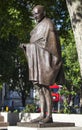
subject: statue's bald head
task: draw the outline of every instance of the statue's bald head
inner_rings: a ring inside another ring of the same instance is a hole
[[[44,18],[45,14],[44,6],[40,5],[38,5],[34,7],[32,13],[33,11],[33,15],[37,22],[39,22]]]
[[[38,5],[34,7],[33,10],[33,11],[38,10],[39,13],[43,13],[44,11],[44,6],[40,5]]]

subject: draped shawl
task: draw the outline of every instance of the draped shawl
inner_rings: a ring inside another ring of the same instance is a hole
[[[52,22],[49,18],[44,18],[40,23],[36,25],[36,27],[32,30],[30,34],[31,38],[30,39],[30,43],[28,44],[26,44],[25,53],[26,57],[28,61],[29,73],[29,80],[38,82],[40,84],[47,85],[51,85],[55,83],[56,82],[62,82],[62,71],[63,73],[62,67],[61,54],[61,50],[59,42],[57,38],[56,32],[54,28],[54,26]]]

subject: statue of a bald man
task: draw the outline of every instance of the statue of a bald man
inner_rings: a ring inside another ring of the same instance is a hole
[[[38,5],[33,8],[33,16],[36,21],[37,25],[35,27],[31,32],[30,34],[31,38],[30,39],[30,43],[26,44],[21,44],[20,47],[24,49],[25,54],[28,61],[29,73],[29,80],[31,80],[35,86],[35,84],[37,84],[39,93],[41,108],[41,113],[39,117],[33,120],[30,121],[34,123],[36,122],[43,123],[53,122],[52,117],[52,102],[51,93],[49,87],[49,86],[54,84],[55,82],[58,83],[62,83],[63,72],[62,67],[61,54],[61,50],[60,46],[59,41],[57,38],[56,32],[53,24],[51,20],[45,16],[45,11],[43,6],[39,5]],[[47,110],[47,115],[46,113]]]

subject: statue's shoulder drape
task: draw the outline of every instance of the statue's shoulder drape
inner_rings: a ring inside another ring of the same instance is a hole
[[[31,44],[27,44],[26,47],[26,52],[25,50],[26,57],[28,61],[29,71],[29,80],[38,82],[40,84],[47,85],[51,85],[55,83],[56,82],[62,83],[63,72],[62,67],[61,54],[61,50],[59,42],[57,38],[56,32],[54,28],[54,26],[51,20],[47,18],[45,18],[31,31],[30,36],[31,34],[30,43]]]

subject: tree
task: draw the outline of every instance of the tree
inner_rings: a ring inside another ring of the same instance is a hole
[[[13,90],[17,90],[18,93],[21,93],[22,101],[24,107],[25,105],[25,100],[27,97],[29,93],[29,90],[32,85],[28,80],[28,74],[27,70],[26,63],[23,53],[18,49],[19,44],[21,41],[26,42],[29,40],[29,30],[31,30],[31,28],[30,23],[32,26],[31,22],[31,18],[29,16],[31,15],[29,9],[30,11],[29,7],[25,7],[27,6],[27,2],[18,1],[12,0],[11,2],[7,1],[0,0],[0,18],[1,16],[0,23],[0,83],[1,85],[4,81],[5,82],[9,85],[9,88]],[[19,78],[19,69],[17,63],[18,65],[20,61],[20,71],[21,70],[22,70],[21,73],[23,73],[21,78]],[[21,59],[19,60],[21,61],[16,60],[20,57],[23,57],[23,59],[19,58]],[[22,85],[21,83],[22,81]]]
[[[17,38],[21,41],[19,42],[26,40],[24,41],[28,41],[29,33],[30,29],[31,31],[32,26],[29,25],[32,25],[32,21],[30,17],[28,16],[31,16],[31,12],[29,6],[26,5],[28,5],[28,1],[19,1],[21,0],[15,1],[17,0],[7,1],[1,0],[0,3],[0,18],[1,16],[0,23],[0,38],[3,38],[8,39],[9,35],[11,34],[15,36],[17,36]]]
[[[0,78],[0,82],[3,82],[1,83],[6,82],[10,79],[10,78],[12,74],[12,72],[14,68],[14,62],[13,57],[14,57],[17,55],[15,54],[16,50],[17,44],[16,44],[18,41],[16,37],[11,35],[11,37],[10,35],[8,40],[4,39],[1,39],[0,37],[0,73],[1,77]]]
[[[71,23],[74,35],[75,39],[76,45],[78,56],[80,66],[81,74],[82,77],[82,0],[66,0],[67,5],[70,17],[71,21]]]
[[[19,96],[20,96],[22,101],[22,104],[25,108],[26,103],[25,102],[29,94],[30,89],[34,86],[33,85],[31,81],[29,81],[28,72],[28,68],[27,64],[23,65],[25,64],[20,64],[20,63],[19,59],[18,61],[15,61],[15,67],[13,71],[12,76],[8,84],[10,86],[10,90],[14,90],[18,92]]]
[[[67,86],[68,90],[72,90],[73,88],[75,91],[75,88],[77,93],[77,90],[80,90],[81,83],[80,68],[79,66],[77,53],[75,43],[73,36],[73,34],[72,30],[69,30],[67,36],[67,38],[63,37],[60,37],[60,41],[62,45],[63,49],[62,47],[62,54],[64,66],[65,72],[66,84],[66,88]]]

